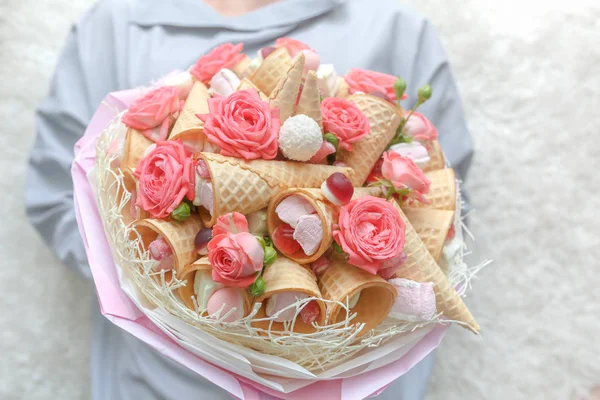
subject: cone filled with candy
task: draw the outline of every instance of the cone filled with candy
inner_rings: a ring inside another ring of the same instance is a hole
[[[477,334],[481,329],[461,297],[472,271],[462,261],[460,191],[454,171],[447,166],[435,127],[416,109],[433,95],[428,84],[419,89],[413,108],[401,107],[407,84],[399,77],[356,68],[339,77],[332,64],[322,64],[313,48],[285,37],[252,58],[243,54],[243,45],[224,44],[201,56],[189,71],[172,74],[142,91],[110,94],[117,110],[112,120],[99,118],[77,146],[74,170],[78,217],[103,310],[119,320],[131,321],[120,326],[205,376],[228,375],[248,393],[258,390],[282,397],[309,395],[329,386],[332,378],[356,379],[375,362],[391,381],[437,346],[449,323],[455,322]],[[380,347],[385,361],[368,355]],[[219,382],[227,390],[237,394],[235,384]],[[196,359],[219,365],[218,373]],[[85,164],[91,152],[96,164]]]

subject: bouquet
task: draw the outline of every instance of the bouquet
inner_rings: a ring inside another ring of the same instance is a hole
[[[255,390],[290,399],[328,391],[332,398],[362,398],[378,393],[436,347],[450,323],[457,323],[478,334],[480,328],[461,298],[478,266],[469,267],[462,261],[466,248],[462,233],[459,183],[444,157],[434,125],[416,110],[433,95],[430,85],[420,87],[415,107],[404,109],[406,83],[400,78],[368,70],[354,69],[339,77],[331,64],[321,64],[319,55],[305,44],[283,37],[252,59],[242,53],[243,44],[224,44],[203,55],[188,71],[171,73],[153,85],[107,95],[77,147],[73,168],[77,216],[104,314],[121,327],[242,399]]]

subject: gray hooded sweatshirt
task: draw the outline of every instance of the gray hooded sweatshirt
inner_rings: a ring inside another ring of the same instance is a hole
[[[413,107],[419,85],[430,82],[435,94],[420,110],[437,126],[443,149],[460,178],[464,179],[473,153],[472,143],[466,126],[459,96],[446,57],[434,30],[427,20],[394,0],[282,0],[238,17],[223,17],[200,0],[102,0],[73,27],[59,60],[49,93],[37,111],[37,137],[30,156],[26,192],[26,205],[29,218],[46,242],[68,267],[88,278],[91,276],[74,215],[72,181],[70,175],[74,144],[80,138],[98,105],[107,93],[147,84],[175,69],[185,69],[213,47],[226,42],[244,42],[244,53],[253,57],[260,48],[272,44],[277,37],[289,36],[308,44],[320,54],[322,63],[334,63],[337,73],[343,74],[353,67],[369,69],[403,77],[408,84],[406,107]],[[183,367],[167,359],[134,337],[114,326],[103,317],[94,300],[91,363],[92,400],[145,399],[211,399],[230,398],[224,391]],[[422,399],[433,362],[431,355],[389,387],[379,398],[388,399]]]

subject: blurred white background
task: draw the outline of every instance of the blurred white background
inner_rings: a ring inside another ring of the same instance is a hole
[[[480,254],[496,261],[479,275],[467,300],[484,333],[479,339],[458,328],[452,328],[439,350],[428,399],[575,399],[600,382],[600,200],[597,194],[600,178],[600,1],[468,0],[413,0],[404,2],[429,17],[439,31],[457,79],[476,146],[476,156],[467,186],[476,211],[471,220]],[[0,222],[0,325],[0,399],[85,399],[89,397],[88,357],[89,317],[93,288],[60,265],[29,226],[22,208],[26,157],[34,137],[33,110],[45,94],[60,49],[70,26],[94,0],[1,0],[0,5],[0,120],[4,124],[0,138]]]

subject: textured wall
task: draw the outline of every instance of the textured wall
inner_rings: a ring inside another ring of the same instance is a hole
[[[469,0],[414,0],[405,2],[429,16],[441,34],[461,90],[477,153],[467,186],[476,210],[471,220],[480,255],[496,260],[477,279],[468,300],[485,333],[479,339],[456,327],[451,330],[440,349],[428,398],[461,399],[498,399],[573,398],[600,380],[600,295],[598,274],[600,266],[600,199],[595,193],[600,184],[597,132],[600,126],[600,5],[597,1]],[[0,191],[4,193],[0,216],[0,250],[4,260],[0,269],[0,399],[88,399],[88,346],[91,287],[61,266],[44,246],[25,220],[22,197],[26,155],[34,137],[32,111],[47,91],[48,82],[69,26],[92,1],[88,0],[2,0],[0,4],[0,120],[5,124],[0,135]]]

